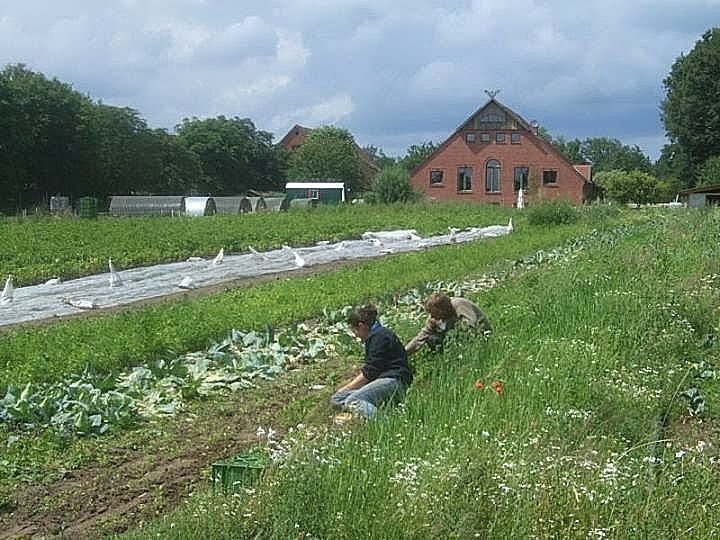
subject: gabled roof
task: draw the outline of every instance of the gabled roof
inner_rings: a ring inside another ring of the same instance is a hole
[[[524,130],[530,133],[537,141],[541,141],[552,153],[572,167],[577,176],[585,182],[594,183],[592,180],[584,177],[565,156],[549,143],[536,134],[534,126],[528,122],[518,114],[500,102],[493,97],[474,112],[449,136],[429,155],[411,171],[411,176],[415,175],[428,162],[445,149],[458,133],[465,129],[470,122],[484,110],[491,105],[495,105],[511,118]]]
[[[312,131],[310,128],[307,128],[296,123],[278,143],[280,145],[285,146],[288,140],[292,138],[297,133],[301,135],[306,136]]]
[[[708,184],[704,185],[698,186],[686,189],[679,192],[680,195],[687,195],[693,193],[715,193],[720,192],[720,184],[706,185]]]

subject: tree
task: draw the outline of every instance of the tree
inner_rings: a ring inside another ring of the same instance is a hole
[[[383,169],[394,166],[397,162],[397,159],[386,155],[382,149],[371,145],[369,145],[362,148],[362,149],[370,158],[376,162],[381,169]]]
[[[420,196],[414,191],[410,182],[409,171],[401,165],[397,165],[384,169],[377,175],[373,182],[371,191],[365,199],[372,203],[382,203],[386,204],[400,202],[408,202],[417,200]]]
[[[720,156],[713,156],[706,160],[704,164],[698,169],[697,178],[697,185],[713,185],[720,184]]]
[[[595,182],[599,184],[603,189],[607,198],[622,204],[629,203],[634,203],[638,205],[649,203],[655,200],[657,191],[658,183],[656,178],[643,171],[636,170],[630,171],[619,170],[602,171],[595,176]]]
[[[50,195],[62,192],[73,192],[81,187],[92,158],[91,143],[86,131],[86,113],[91,102],[88,98],[56,79],[49,80],[44,75],[30,71],[22,64],[8,65],[0,74],[0,93],[3,99],[2,113],[3,119],[0,123],[0,135],[3,140],[3,148],[0,183],[10,189],[9,198],[15,198],[18,207],[40,204]]]
[[[405,156],[399,160],[399,163],[411,173],[418,166],[437,149],[437,145],[430,141],[428,141],[418,145],[412,145],[409,147]]]
[[[283,172],[284,164],[282,151],[272,144],[272,134],[261,130],[257,130],[250,119],[231,118],[219,117],[201,120],[196,118],[183,120],[182,124],[176,127],[177,136],[182,145],[196,156],[202,168],[202,175],[196,185],[197,192],[221,195],[233,195],[243,193],[249,189],[266,190],[280,189],[283,185]]]
[[[690,53],[678,57],[672,66],[669,74],[663,81],[667,95],[661,104],[661,118],[670,141],[679,145],[688,157],[690,169],[693,173],[712,156],[720,155],[720,28],[713,28],[706,31]]]
[[[654,173],[656,177],[663,180],[668,179],[677,182],[684,187],[690,187],[694,186],[695,182],[694,178],[695,174],[691,165],[690,159],[682,147],[677,143],[671,143],[663,146],[660,156],[654,166]]]
[[[650,160],[637,145],[631,147],[616,139],[601,137],[599,138],[587,138],[580,144],[580,153],[585,162],[592,165],[593,173],[612,170],[622,170],[627,172],[635,170],[650,173],[652,168]]]
[[[322,180],[335,180],[344,182],[351,192],[358,193],[368,188],[364,184],[364,176],[356,145],[352,136],[347,130],[330,126],[324,126],[311,132],[301,147],[296,150],[291,156],[287,175],[288,179],[297,180],[317,179]]]

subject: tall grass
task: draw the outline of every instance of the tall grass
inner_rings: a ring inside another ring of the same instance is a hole
[[[271,448],[281,457],[255,488],[233,496],[198,494],[182,509],[127,537],[206,538],[648,538],[717,537],[720,532],[720,505],[716,495],[719,455],[717,444],[720,296],[719,214],[714,211],[652,215],[649,222],[596,235],[552,265],[518,274],[477,298],[493,315],[494,334],[487,340],[459,333],[439,354],[413,357],[420,374],[402,405],[373,422],[350,429],[300,427]],[[704,397],[705,412],[691,409],[683,393],[692,387]]]

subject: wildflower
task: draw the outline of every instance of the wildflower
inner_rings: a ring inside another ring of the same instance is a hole
[[[482,380],[479,379],[475,381],[474,386],[479,390],[483,390],[485,386]]]
[[[498,395],[502,394],[503,390],[503,385],[501,381],[497,380],[493,383],[493,387],[496,392]]]

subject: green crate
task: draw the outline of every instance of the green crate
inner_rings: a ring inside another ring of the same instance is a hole
[[[242,488],[248,488],[255,484],[261,475],[264,469],[269,465],[270,461],[269,457],[264,450],[255,449],[239,455],[232,459],[220,460],[212,464],[212,474],[213,488],[231,492],[235,492]]]

